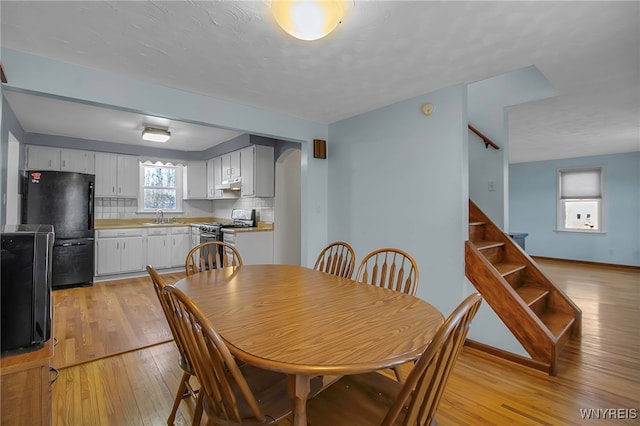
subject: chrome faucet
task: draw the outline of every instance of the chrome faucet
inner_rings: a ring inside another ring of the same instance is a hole
[[[158,216],[156,219],[156,223],[160,223],[160,224],[164,223],[164,213],[162,209],[158,209],[157,212]]]

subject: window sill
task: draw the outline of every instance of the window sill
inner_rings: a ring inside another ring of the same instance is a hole
[[[598,231],[590,230],[584,230],[578,229],[574,230],[570,229],[555,229],[554,232],[563,233],[576,234],[588,234],[603,235],[607,234],[607,232],[603,230],[596,230]]]

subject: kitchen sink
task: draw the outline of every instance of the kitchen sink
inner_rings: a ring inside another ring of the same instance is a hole
[[[146,223],[142,223],[143,226],[173,226],[180,225],[182,224],[177,222],[161,223],[152,222],[148,222]]]

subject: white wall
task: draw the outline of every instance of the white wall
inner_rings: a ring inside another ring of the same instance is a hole
[[[6,200],[6,224],[20,224],[21,204],[21,197],[19,193],[19,161],[20,143],[11,132],[9,132],[7,156]]]
[[[299,148],[289,148],[281,154],[276,161],[275,172],[275,197],[274,214],[276,221],[274,232],[274,262],[278,264],[300,265],[301,239],[300,205],[301,201],[300,173],[301,155]]]

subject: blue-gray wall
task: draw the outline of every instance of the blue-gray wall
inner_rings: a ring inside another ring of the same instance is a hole
[[[268,110],[171,88],[112,72],[71,64],[10,49],[3,48],[1,52],[3,67],[11,79],[8,85],[10,89],[59,98],[89,104],[131,111],[143,112],[175,120],[190,121],[251,134],[300,143],[302,156],[301,173],[302,198],[301,203],[302,237],[302,251],[301,258],[304,265],[312,265],[318,252],[327,244],[328,224],[326,218],[327,192],[327,168],[326,161],[312,159],[313,149],[308,149],[314,139],[327,139],[327,125],[310,121]]]
[[[512,232],[524,232],[529,234],[526,240],[527,251],[530,255],[546,257],[626,265],[640,266],[640,152],[513,164],[510,168],[510,219]],[[556,231],[557,168],[591,166],[605,166],[605,198],[606,234],[569,233]]]
[[[505,231],[509,231],[508,210],[509,179],[508,172],[509,150],[509,140],[507,107],[546,98],[557,94],[556,89],[534,65],[508,72],[469,84],[468,89],[468,107],[469,123],[500,146],[499,150],[487,148],[478,136],[469,132],[469,193],[472,200],[495,224]],[[493,188],[489,190],[489,182],[494,183]]]
[[[466,89],[465,85],[457,85],[401,102],[329,125],[329,137],[332,143],[328,152],[329,180],[329,201],[328,216],[330,240],[348,241],[355,249],[358,263],[369,251],[384,247],[395,247],[408,251],[419,264],[420,278],[417,295],[433,304],[446,314],[462,300],[464,279],[464,242],[466,238],[468,185],[467,168]],[[427,102],[434,103],[434,112],[428,118],[421,113],[421,105]]]

